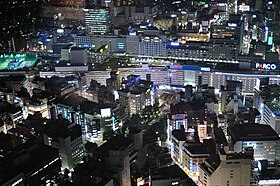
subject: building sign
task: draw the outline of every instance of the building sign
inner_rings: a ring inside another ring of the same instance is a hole
[[[202,67],[198,66],[186,65],[170,65],[170,69],[175,70],[187,70],[198,71],[209,72],[211,71],[210,67]]]
[[[118,42],[117,44],[117,48],[120,49],[124,49],[125,47],[125,46],[124,42]]]
[[[208,67],[201,67],[201,71],[210,72],[211,69]]]
[[[254,63],[250,66],[253,68],[261,70],[278,70],[279,68],[280,67],[276,64],[270,63]]]
[[[104,118],[111,118],[111,108],[103,108],[105,109],[101,109],[101,117]]]
[[[250,6],[248,5],[240,5],[239,7],[239,11],[246,12],[246,11],[250,11]]]

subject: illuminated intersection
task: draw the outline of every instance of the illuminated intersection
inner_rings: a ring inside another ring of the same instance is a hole
[[[38,61],[38,57],[34,55],[22,54],[5,54],[0,56],[0,71],[21,70],[25,70],[29,69],[34,66],[37,61]]]

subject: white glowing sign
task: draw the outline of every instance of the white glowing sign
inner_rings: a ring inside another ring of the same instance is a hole
[[[255,66],[256,69],[260,69],[271,70],[276,70],[277,69],[277,65],[275,64],[260,63],[256,63]]]
[[[101,117],[105,118],[110,117],[111,117],[111,109],[109,108],[104,108],[106,109],[101,109]]]

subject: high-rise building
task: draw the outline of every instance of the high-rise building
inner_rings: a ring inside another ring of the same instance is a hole
[[[82,160],[84,152],[84,149],[82,139],[82,133],[81,126],[77,125],[70,125],[64,120],[63,120],[59,123],[57,123],[61,120],[56,120],[54,125],[51,120],[50,122],[46,124],[47,129],[45,133],[43,135],[44,144],[48,145],[55,148],[59,150],[60,160],[61,158],[62,164],[62,168],[66,168],[70,169],[74,167],[76,165]]]
[[[130,152],[131,146],[133,149],[133,143],[130,139],[120,136],[113,136],[115,137],[111,138],[97,149],[97,152],[100,156],[101,161],[105,159],[106,165],[106,169],[112,172],[117,179],[118,185],[126,186],[130,186],[131,184],[130,162]]]
[[[206,186],[222,185],[227,186],[233,185],[246,186],[250,186],[251,172],[251,166],[252,152],[242,153],[227,153],[221,150],[218,155],[211,156],[200,166],[199,171],[199,185]]]
[[[139,46],[139,53],[140,55],[149,56],[166,56],[166,48],[165,44],[166,40],[166,37],[160,37],[162,38],[156,37],[151,37],[145,36],[140,39]]]
[[[85,23],[87,30],[89,33],[90,34],[104,34],[109,31],[110,25],[110,13],[108,8],[98,7],[94,8],[82,9],[84,10],[85,18]]]
[[[231,15],[228,22],[226,24],[222,25],[213,25],[211,29],[210,47],[209,51],[212,56],[212,58],[219,60],[231,60],[235,61],[238,55],[241,51],[241,48],[243,44],[244,28],[244,24],[240,17],[240,16],[235,15]]]
[[[186,132],[184,130],[180,129],[178,130],[173,130],[172,132],[172,136],[171,143],[172,141],[171,150],[171,156],[173,160],[179,164],[182,164],[183,162],[183,144],[185,143],[187,136]]]
[[[229,127],[229,133],[231,137],[233,144],[232,144],[235,152],[239,152],[247,148],[253,148],[254,150],[254,160],[258,161],[262,160],[266,160],[273,165],[274,161],[275,161],[280,159],[279,155],[280,145],[280,139],[277,133],[273,130],[271,126],[267,125],[257,124],[242,124],[240,125],[236,125]]]

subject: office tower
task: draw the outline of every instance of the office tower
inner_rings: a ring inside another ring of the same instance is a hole
[[[223,150],[221,150],[218,155],[211,156],[200,166],[199,171],[199,185],[206,186],[220,185],[227,186],[233,185],[246,186],[250,186],[251,172],[251,166],[252,152],[249,151],[244,153],[227,153]]]
[[[211,43],[209,51],[211,53],[213,58],[219,60],[231,60],[235,61],[238,55],[241,51],[243,43],[244,29],[244,22],[242,21],[240,16],[236,15],[230,15],[229,21],[226,23],[222,25],[213,25],[211,28],[211,34],[210,43]]]
[[[44,126],[46,126],[46,130],[43,135],[43,140],[46,145],[53,147],[59,150],[59,153],[62,164],[62,168],[66,168],[71,169],[81,161],[83,157],[84,151],[84,149],[82,139],[82,133],[81,126],[73,124],[69,125],[68,121],[64,120],[58,120],[54,121],[50,121]]]
[[[234,151],[239,152],[247,148],[253,148],[254,152],[254,160],[258,161],[262,160],[266,160],[270,163],[272,164],[280,158],[279,149],[280,151],[280,139],[277,133],[273,130],[271,126],[267,125],[257,124],[242,124],[240,125],[236,125],[229,127],[229,135],[230,135],[233,142]]]
[[[83,9],[84,10],[85,18],[85,23],[87,30],[89,34],[104,34],[109,31],[110,23],[110,19],[109,14],[110,16],[109,10],[108,8],[98,7],[95,8]]]
[[[122,136],[115,136],[111,138],[97,149],[97,152],[100,156],[100,161],[105,160],[106,164],[106,169],[110,171],[114,176],[116,179],[118,183],[117,185],[128,186],[132,185],[131,184],[130,161],[130,156],[131,154],[130,149],[133,149],[133,142],[129,139]]]
[[[140,55],[149,56],[166,56],[166,37],[164,37],[164,36],[160,38],[158,37],[145,36],[145,37],[140,38],[139,47],[139,53]]]

